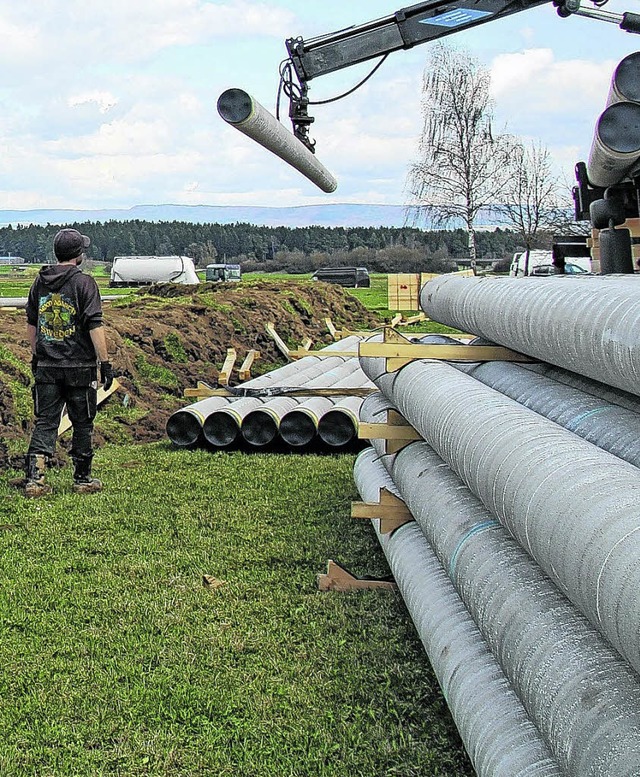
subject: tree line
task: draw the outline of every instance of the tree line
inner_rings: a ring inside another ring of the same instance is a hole
[[[90,237],[89,259],[108,262],[121,255],[189,255],[200,268],[217,261],[240,263],[245,271],[311,272],[321,266],[358,265],[380,272],[444,271],[468,256],[467,235],[463,229],[429,231],[414,227],[265,227],[246,223],[224,224],[199,224],[184,222],[152,222],[136,220],[75,223],[71,225]],[[0,253],[20,257],[31,263],[54,262],[52,243],[59,224],[0,227]],[[512,231],[498,229],[477,234],[478,258],[490,261],[505,259],[522,248],[522,240]]]

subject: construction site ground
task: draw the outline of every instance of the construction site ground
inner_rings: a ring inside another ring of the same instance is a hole
[[[200,381],[215,385],[229,347],[237,351],[237,367],[252,348],[261,354],[252,371],[252,377],[284,364],[285,359],[267,330],[267,323],[273,323],[279,336],[290,348],[297,348],[309,337],[315,349],[333,342],[326,318],[338,329],[375,328],[383,323],[378,315],[366,309],[352,294],[340,287],[322,283],[260,280],[238,284],[203,284],[188,292],[184,286],[166,284],[149,287],[123,299],[104,302],[105,322],[110,357],[122,388],[104,403],[100,410],[96,426],[96,443],[153,442],[164,438],[166,421],[171,413],[185,404],[184,390]],[[32,421],[30,356],[24,310],[0,310],[0,470],[15,465],[25,449]],[[59,455],[64,459],[66,442],[62,440]],[[232,375],[231,383],[238,383],[237,372]]]

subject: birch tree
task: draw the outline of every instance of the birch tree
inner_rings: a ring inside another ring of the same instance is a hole
[[[468,234],[468,250],[471,263],[475,267],[476,253],[475,224],[480,210],[492,208],[501,201],[507,182],[507,164],[512,141],[506,134],[496,135],[492,132],[493,107],[490,95],[490,73],[466,52],[438,43],[431,48],[423,80],[421,107],[423,126],[418,146],[417,160],[410,165],[407,180],[407,188],[410,198],[407,208],[417,221],[424,214],[437,226],[443,227],[462,222]]]

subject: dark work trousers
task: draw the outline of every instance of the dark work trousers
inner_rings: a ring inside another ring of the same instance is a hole
[[[35,424],[27,454],[43,453],[51,456],[55,451],[59,425],[65,405],[72,425],[72,441],[70,455],[75,458],[87,458],[93,455],[92,437],[97,405],[97,368],[59,368],[37,367],[34,374],[35,384],[32,390],[35,416]]]

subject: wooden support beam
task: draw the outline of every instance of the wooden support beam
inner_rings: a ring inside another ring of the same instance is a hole
[[[234,348],[228,348],[226,357],[221,370],[218,376],[218,383],[222,386],[227,386],[230,380],[231,374],[237,358],[237,354]]]
[[[183,396],[187,398],[205,398],[213,395],[212,392],[217,391],[211,386],[205,382],[197,381],[197,388],[188,388],[183,391]],[[230,392],[227,392],[223,395],[226,395]]]
[[[375,439],[401,441],[407,442],[423,439],[420,435],[414,428],[409,425],[393,425],[386,423],[366,423],[360,422],[358,430],[358,438],[370,440]]]
[[[280,352],[283,354],[288,361],[292,361],[291,352],[288,347],[280,337],[276,331],[273,322],[268,322],[265,326],[267,333],[271,336]]]
[[[357,351],[308,351],[304,349],[297,349],[295,350],[289,350],[289,356],[290,360],[296,360],[310,355],[322,359],[332,358],[337,356],[346,357],[357,357],[360,353]]]
[[[370,578],[366,578],[357,577],[344,567],[330,559],[327,566],[327,572],[317,576],[318,589],[322,591],[345,591],[380,589],[385,590],[396,590],[396,584],[390,580],[385,580]]]
[[[242,382],[250,379],[251,375],[251,369],[254,363],[260,356],[260,352],[252,348],[247,354],[239,370],[239,377]]]
[[[313,344],[313,340],[311,338],[307,337],[308,338],[305,338],[301,346],[301,349],[303,349],[309,352]]]
[[[392,327],[396,327],[401,322],[403,317],[401,313],[397,313],[392,319],[390,323],[391,328]]]
[[[334,341],[340,339],[336,329],[331,319],[327,317],[324,320],[326,324],[330,334],[334,340]]]
[[[414,520],[404,501],[396,496],[387,489],[383,487],[380,492],[380,501],[377,503],[353,502],[351,508],[351,517],[362,519],[380,519],[380,532],[384,534],[391,532],[403,525]]]
[[[387,372],[392,372],[396,371],[412,361],[419,359],[429,359],[464,362],[505,361],[525,363],[531,363],[537,360],[502,346],[475,346],[464,344],[456,345],[415,343],[405,338],[393,329],[385,328],[383,342],[359,342],[359,355],[365,357],[381,357],[386,359]]]
[[[106,392],[102,387],[98,389],[97,396],[97,405],[99,405],[121,387],[121,385],[116,378],[110,387]],[[58,429],[57,435],[60,436],[69,429],[70,429],[72,425],[67,413],[65,411],[62,416]]]

